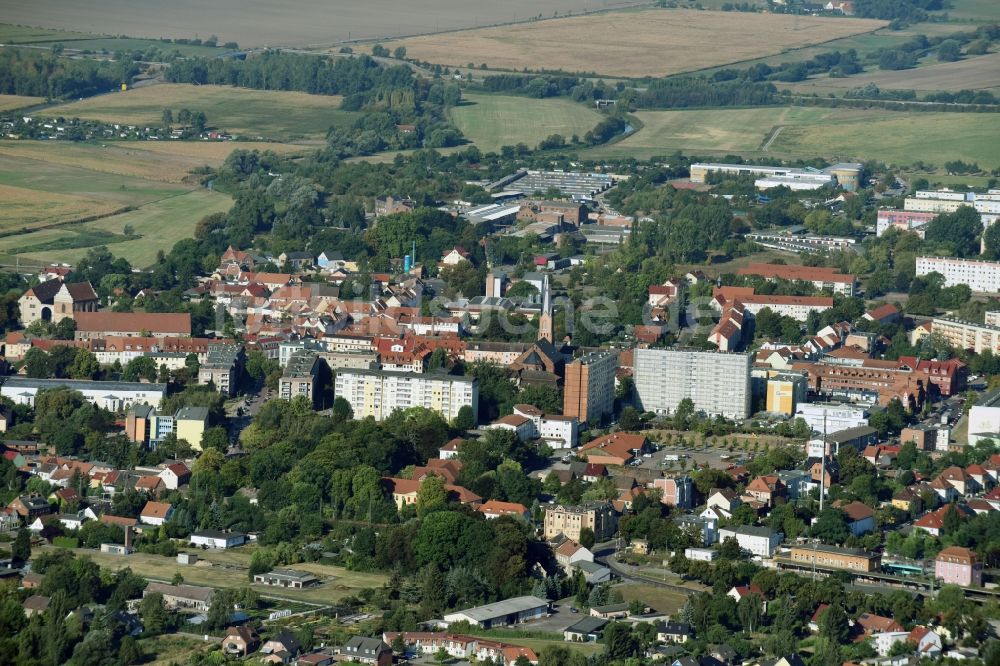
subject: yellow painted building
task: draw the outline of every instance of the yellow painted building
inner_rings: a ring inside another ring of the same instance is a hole
[[[182,439],[188,442],[194,450],[201,450],[201,443],[204,433],[208,426],[209,410],[204,407],[184,407],[177,412],[175,419],[176,436],[178,440]]]
[[[766,399],[766,409],[768,413],[790,416],[795,414],[798,404],[805,400],[808,386],[807,378],[803,375],[795,373],[778,373],[768,379]]]

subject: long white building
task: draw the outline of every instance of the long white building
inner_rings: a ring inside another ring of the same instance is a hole
[[[11,375],[3,384],[0,394],[18,404],[33,406],[38,391],[65,388],[80,392],[86,400],[98,407],[116,412],[126,410],[134,405],[142,404],[158,407],[168,391],[166,384],[111,381],[107,382],[99,381],[63,379],[37,379]]]
[[[1000,263],[975,260],[943,257],[916,257],[916,276],[925,276],[933,272],[937,272],[943,276],[947,287],[963,284],[968,285],[973,292],[994,293],[1000,291]]]
[[[693,401],[695,410],[732,419],[741,419],[749,417],[751,406],[751,355],[678,349],[636,349],[634,355],[634,381],[636,394],[642,410],[662,414],[671,414],[686,397]]]
[[[370,416],[379,421],[389,417],[394,411],[422,407],[438,412],[449,421],[457,417],[462,406],[470,406],[477,421],[479,389],[476,378],[430,373],[413,373],[358,369],[342,369],[337,371],[334,386],[335,397],[342,397],[350,404],[355,418],[360,419]]]

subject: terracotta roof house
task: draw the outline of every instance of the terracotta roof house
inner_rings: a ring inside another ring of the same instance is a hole
[[[477,511],[484,514],[488,518],[498,518],[506,515],[518,517],[526,519],[530,517],[530,512],[528,508],[519,503],[505,502],[497,500],[489,500],[477,507]]]
[[[848,525],[853,535],[856,536],[875,530],[875,511],[868,506],[857,501],[838,507],[846,514],[848,521]]]
[[[880,616],[868,613],[863,613],[857,618],[857,623],[863,630],[865,635],[869,636],[876,633],[891,632],[899,632],[904,631],[902,626],[892,618]]]
[[[148,501],[140,513],[140,521],[145,524],[154,525],[161,525],[169,520],[173,513],[173,508],[170,503],[154,501]]]
[[[776,498],[785,494],[785,490],[784,486],[777,475],[764,475],[756,478],[747,485],[746,490],[747,494],[760,501],[772,506]]]

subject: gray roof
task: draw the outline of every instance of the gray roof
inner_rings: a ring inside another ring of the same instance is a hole
[[[727,531],[742,535],[762,537],[770,537],[778,533],[768,527],[758,526],[752,526],[740,525],[721,528],[720,532]]]
[[[826,441],[834,443],[844,443],[862,437],[866,437],[877,434],[877,430],[868,426],[859,426],[842,430],[831,433],[826,437]]]
[[[17,376],[6,377],[4,388],[22,388],[49,389],[64,387],[72,390],[87,391],[99,390],[104,391],[134,392],[138,391],[149,392],[166,392],[167,384],[132,382],[79,380],[67,379],[39,379]]]
[[[304,582],[317,580],[316,576],[308,572],[301,571],[285,568],[276,568],[263,575],[268,577],[279,578],[290,580],[295,580]]]
[[[179,409],[175,417],[177,420],[195,420],[202,421],[207,419],[209,415],[209,410],[207,407],[195,406],[186,406]]]
[[[571,633],[588,634],[598,632],[602,630],[609,622],[607,619],[594,617],[586,617],[564,630]]]
[[[359,636],[354,636],[348,640],[345,646],[346,652],[351,655],[361,655],[376,656],[380,653],[390,649],[392,649],[381,640],[376,638],[371,638]]]
[[[549,601],[533,596],[521,596],[494,603],[468,609],[449,614],[454,615],[460,614],[476,621],[485,621],[504,616],[549,606]]]
[[[300,349],[293,353],[283,371],[283,377],[304,377],[312,374],[318,358],[318,354],[314,351],[306,349]]]
[[[213,588],[196,586],[183,584],[179,585],[173,585],[162,583],[152,582],[147,585],[145,593],[160,593],[166,596],[171,596],[185,599],[189,599],[207,603],[211,601],[215,591]]]

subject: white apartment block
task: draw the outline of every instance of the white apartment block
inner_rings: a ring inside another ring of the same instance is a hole
[[[544,414],[538,409],[531,405],[518,404],[513,406],[513,415],[520,416],[528,419],[534,424],[534,436],[547,442],[557,448],[570,448],[577,446],[579,435],[579,420],[575,417],[569,416]]]
[[[471,406],[476,421],[478,416],[478,382],[474,378],[439,374],[425,374],[389,372],[380,370],[342,369],[336,373],[334,391],[335,397],[341,397],[348,401],[357,420],[370,416],[379,421],[389,417],[394,411],[422,407],[438,412],[449,421],[457,417],[462,406]]]
[[[795,418],[802,418],[814,433],[822,434],[824,430],[824,418],[826,433],[833,433],[848,429],[867,425],[870,412],[869,408],[863,406],[838,403],[800,403],[797,407]]]
[[[1000,326],[974,323],[957,319],[940,317],[932,319],[932,332],[939,334],[947,340],[950,345],[959,349],[970,349],[978,354],[989,348],[994,354],[1000,352]]]
[[[678,349],[636,349],[634,353],[634,376],[635,390],[642,410],[662,414],[671,414],[683,399],[689,398],[693,401],[695,410],[732,419],[741,419],[749,417],[751,406],[751,357],[746,354],[735,354]]]
[[[881,237],[891,228],[896,228],[902,231],[913,231],[923,239],[925,231],[924,227],[932,221],[938,214],[931,212],[921,212],[909,210],[900,211],[890,210],[879,210],[877,214],[876,231],[876,236]]]
[[[792,296],[755,294],[751,296],[741,296],[736,299],[744,305],[746,311],[754,315],[766,308],[779,315],[790,317],[804,323],[807,320],[809,313],[814,311],[820,313],[832,307],[834,302],[832,297],[818,296]]]
[[[783,533],[775,532],[766,527],[748,526],[731,526],[719,529],[719,543],[724,542],[728,538],[735,538],[742,549],[762,558],[771,558],[774,554],[783,539]]]
[[[916,257],[916,276],[925,276],[935,271],[945,277],[945,287],[967,284],[973,292],[994,293],[1000,291],[1000,263],[966,259],[939,257]]]

